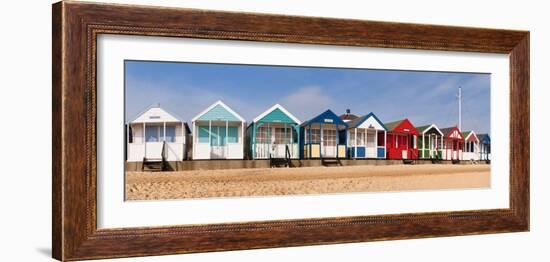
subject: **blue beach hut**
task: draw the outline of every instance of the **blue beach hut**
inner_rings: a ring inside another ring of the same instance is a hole
[[[348,122],[347,137],[348,137],[347,141],[348,151],[351,158],[385,158],[386,156],[385,152],[386,144],[386,134],[387,130],[385,126],[373,112],[357,118]]]
[[[302,142],[302,146],[300,148],[302,159],[335,158],[346,158],[346,145],[348,124],[346,123],[330,110],[327,110],[319,115],[301,124],[300,129],[300,138]]]
[[[480,160],[490,160],[491,150],[491,140],[489,134],[480,134],[479,133],[478,138],[480,142],[479,147]]]

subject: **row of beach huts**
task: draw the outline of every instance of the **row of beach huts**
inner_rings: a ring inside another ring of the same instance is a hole
[[[424,159],[451,160],[490,160],[490,138],[488,134],[478,134],[473,131],[461,131],[457,126],[441,128],[434,124],[416,126],[408,119],[384,123],[373,113],[357,117],[348,110],[339,116],[329,109],[306,121],[301,121],[279,104],[273,106],[253,119],[249,124],[236,112],[220,100],[193,117],[191,127],[184,121],[159,106],[151,106],[126,125],[126,137],[127,141],[126,156],[128,162],[203,160],[222,159],[401,159],[407,160]]]

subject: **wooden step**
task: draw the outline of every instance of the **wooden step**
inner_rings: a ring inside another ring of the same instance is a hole
[[[153,161],[150,160],[143,162],[143,166],[142,170],[145,171],[164,171],[165,167],[165,165],[163,161]]]
[[[290,167],[290,160],[285,158],[271,158],[270,161],[270,166],[273,167]]]
[[[321,161],[323,166],[342,166],[342,165],[339,159],[335,158],[323,158]]]

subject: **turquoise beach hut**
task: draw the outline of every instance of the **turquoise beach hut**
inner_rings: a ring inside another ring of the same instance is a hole
[[[288,158],[299,159],[299,127],[302,122],[298,119],[279,104],[276,104],[256,117],[247,128],[247,153],[250,159]]]
[[[192,151],[194,160],[207,159],[244,159],[244,130],[245,122],[243,118],[229,107],[221,101],[217,101],[192,119],[193,131],[193,147]]]

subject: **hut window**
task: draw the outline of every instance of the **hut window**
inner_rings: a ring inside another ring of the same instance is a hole
[[[209,127],[207,126],[199,126],[198,142],[201,143],[208,143],[209,141]]]
[[[290,139],[292,130],[289,128],[275,128],[275,144],[288,144],[291,142]]]
[[[366,144],[365,143],[365,130],[363,129],[358,129],[357,132],[357,144],[358,146]]]
[[[166,126],[166,142],[176,142],[175,139],[175,133],[176,135],[175,128],[176,130],[175,126]]]
[[[350,135],[349,134],[350,140],[350,146],[355,146],[355,130],[350,129],[349,133]]]
[[[311,133],[311,141],[308,142],[310,143],[320,143],[321,138],[320,133],[320,129],[311,129],[309,130]],[[309,140],[309,137],[308,138]]]
[[[146,142],[159,142],[160,140],[160,126],[146,126],[145,134],[146,136]]]
[[[213,146],[224,146],[225,144],[225,125],[224,127],[216,126],[212,126],[211,129],[211,141],[210,145]]]
[[[375,141],[376,131],[370,131],[366,133],[366,146],[370,148],[376,147],[375,146]]]
[[[265,143],[263,144],[269,143],[268,134],[268,128],[266,127],[259,127],[256,132],[256,139],[257,143]]]
[[[329,129],[327,130],[323,130],[323,145],[326,146],[335,146],[336,144],[336,130],[333,130]]]
[[[229,143],[238,143],[238,127],[234,126],[229,126],[227,132],[228,130],[228,134],[227,141]]]

